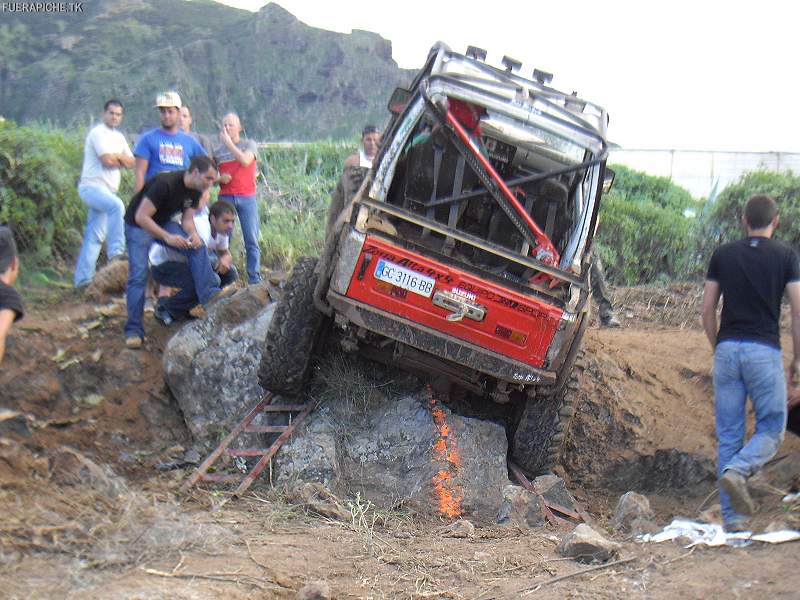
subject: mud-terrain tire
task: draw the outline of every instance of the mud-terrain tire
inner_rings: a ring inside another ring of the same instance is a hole
[[[534,397],[523,399],[524,405],[515,424],[511,445],[511,459],[530,475],[535,476],[550,471],[557,463],[573,417],[578,405],[581,383],[585,366],[582,350],[580,351],[564,384],[560,388],[554,388],[550,391],[538,392]]]
[[[261,362],[258,375],[261,386],[266,390],[277,393],[290,394],[297,394],[302,388],[316,341],[322,327],[324,317],[314,306],[313,295],[317,280],[315,270],[318,258],[302,257],[297,260],[285,285],[283,295],[278,302],[273,315],[262,352]]]

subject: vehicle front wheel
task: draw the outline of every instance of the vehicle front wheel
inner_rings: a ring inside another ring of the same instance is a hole
[[[285,285],[283,295],[276,306],[262,351],[261,362],[258,375],[261,386],[265,389],[276,393],[295,394],[299,392],[304,384],[312,353],[323,326],[324,316],[314,306],[313,295],[317,280],[315,270],[318,258],[302,257],[297,260]]]

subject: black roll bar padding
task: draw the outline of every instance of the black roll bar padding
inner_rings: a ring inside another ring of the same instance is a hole
[[[532,175],[528,175],[505,181],[505,183],[508,187],[512,187],[553,177],[592,167],[606,160],[609,151],[605,147],[597,157],[573,166]],[[485,194],[488,190],[484,187],[481,186],[468,192],[454,196],[443,198],[432,202],[422,203],[426,207],[434,207],[473,198]]]

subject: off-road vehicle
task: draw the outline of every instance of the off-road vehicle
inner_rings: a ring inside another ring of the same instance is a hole
[[[612,174],[605,169],[607,113],[601,107],[548,86],[553,75],[536,70],[526,78],[518,61],[504,56],[502,69],[488,65],[485,51],[470,46],[465,56],[437,43],[409,90],[397,89],[389,102],[391,117],[374,163],[352,199],[345,191],[354,174],[344,174],[329,221],[326,246],[320,259],[301,258],[295,265],[276,308],[263,353],[259,377],[264,388],[285,393],[299,392],[321,332],[348,351],[361,351],[371,358],[446,378],[492,401],[513,404],[509,434],[511,457],[530,474],[547,471],[555,462],[573,412],[580,368],[574,368],[588,320],[591,248],[601,195]]]

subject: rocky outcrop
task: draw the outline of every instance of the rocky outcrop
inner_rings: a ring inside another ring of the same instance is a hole
[[[341,33],[308,26],[276,3],[268,3],[255,14],[213,2],[183,2],[175,0],[130,0],[114,2],[86,3],[85,13],[55,13],[47,17],[51,34],[44,33],[40,16],[28,11],[7,13],[9,35],[0,38],[0,105],[5,116],[21,123],[45,116],[62,126],[85,126],[87,110],[98,111],[109,94],[109,82],[115,75],[106,65],[130,63],[130,57],[142,55],[137,39],[146,28],[149,52],[171,56],[154,79],[135,69],[126,71],[123,84],[114,91],[126,102],[124,128],[133,133],[158,121],[151,100],[164,88],[175,88],[191,106],[196,127],[203,133],[217,133],[215,125],[226,111],[235,109],[243,118],[249,137],[260,140],[282,140],[349,139],[368,122],[381,123],[386,119],[386,101],[395,87],[410,83],[411,72],[399,68],[392,58],[391,42],[372,32]],[[176,27],[183,33],[181,41],[174,38]]]
[[[258,382],[257,371],[261,356],[261,350],[273,311],[266,285],[256,285],[239,292],[232,297],[219,301],[208,309],[206,318],[188,323],[172,337],[165,348],[163,362],[166,382],[182,410],[188,428],[199,445],[216,441],[219,433],[228,431],[233,420],[261,399],[264,393]]]
[[[450,516],[471,515],[493,521],[502,502],[503,489],[508,483],[506,464],[507,441],[504,426],[491,422],[457,415],[433,398],[430,390],[421,386],[397,398],[372,390],[367,401],[357,407],[345,398],[331,398],[318,409],[282,449],[276,460],[277,481],[320,481],[338,494],[358,494],[384,505],[408,500],[417,507]]]

